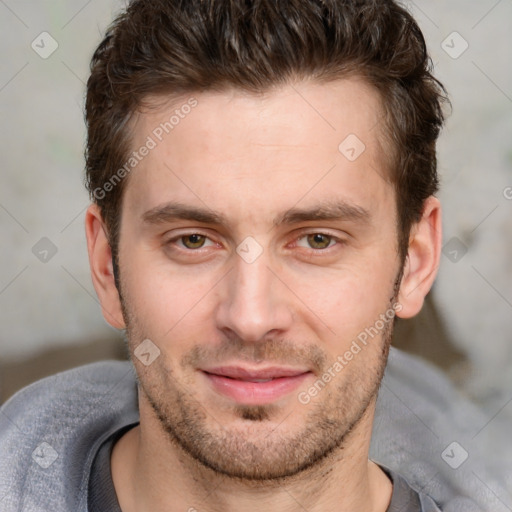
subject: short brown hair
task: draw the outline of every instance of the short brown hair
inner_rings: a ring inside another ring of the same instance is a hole
[[[406,256],[411,225],[420,219],[425,199],[437,192],[438,184],[435,143],[444,120],[442,105],[447,99],[443,85],[430,74],[432,66],[421,31],[409,12],[392,0],[134,0],[113,23],[92,57],[90,77],[87,84],[86,117],[88,136],[86,152],[86,183],[92,199],[100,208],[109,233],[109,239],[116,264],[122,199],[126,176],[105,193],[98,194],[126,161],[130,150],[129,121],[148,96],[157,94],[180,95],[197,92],[235,88],[254,93],[264,92],[297,78],[314,79],[320,82],[356,75],[364,78],[380,92],[385,113],[383,123],[391,157],[390,178],[396,189],[398,218],[398,247],[403,262]]]

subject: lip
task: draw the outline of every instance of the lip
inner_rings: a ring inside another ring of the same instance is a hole
[[[241,404],[252,405],[271,403],[285,396],[295,390],[306,378],[312,374],[310,370],[276,366],[257,369],[238,366],[222,366],[203,370],[201,371],[215,391]]]

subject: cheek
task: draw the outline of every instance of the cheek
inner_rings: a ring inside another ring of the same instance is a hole
[[[193,330],[197,333],[211,315],[207,310],[218,276],[207,272],[197,273],[171,267],[167,264],[161,264],[150,258],[150,254],[143,254],[138,256],[134,254],[129,263],[123,267],[122,272],[123,294],[128,307],[136,319],[137,324],[146,334],[162,341],[172,338],[180,340]]]
[[[371,324],[388,308],[393,294],[393,287],[395,275],[393,265],[389,264],[385,265],[380,261],[365,262],[361,257],[360,262],[332,271],[323,269],[288,277],[296,295],[308,309],[329,326],[331,331],[344,338],[353,334]]]

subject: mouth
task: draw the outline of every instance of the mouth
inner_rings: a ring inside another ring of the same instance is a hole
[[[257,405],[272,403],[288,395],[297,388],[307,378],[313,374],[307,369],[280,367],[271,367],[256,369],[238,366],[223,366],[201,370],[203,374],[214,391],[240,404]]]

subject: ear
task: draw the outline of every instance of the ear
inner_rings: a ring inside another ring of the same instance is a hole
[[[107,232],[99,207],[94,203],[87,210],[85,220],[85,225],[89,259],[92,281],[101,305],[103,315],[106,321],[113,327],[119,329],[124,329],[126,326],[123,318],[120,298],[115,283],[113,269],[111,248],[108,241]]]
[[[442,239],[442,230],[441,207],[439,200],[431,195],[425,202],[421,220],[412,226],[409,241],[409,246],[399,293],[398,300],[403,308],[396,315],[402,318],[409,318],[418,314],[423,305],[425,297],[431,288],[437,273],[439,265]]]

